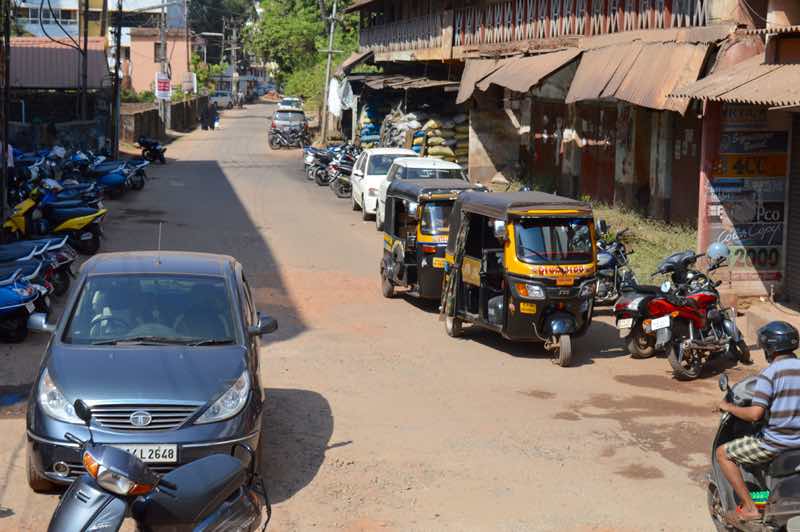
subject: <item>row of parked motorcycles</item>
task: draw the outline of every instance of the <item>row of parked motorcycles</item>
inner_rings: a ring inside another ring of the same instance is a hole
[[[304,168],[307,179],[314,181],[320,186],[329,186],[338,199],[351,199],[352,187],[351,177],[355,162],[362,150],[353,144],[348,143],[340,145],[332,145],[325,148],[304,147]]]
[[[661,286],[641,285],[630,267],[629,256],[634,252],[628,250],[624,242],[627,230],[618,231],[612,239],[608,226],[601,219],[598,229],[603,238],[599,241],[597,283],[595,305],[612,305],[618,330],[633,358],[644,359],[660,354],[666,355],[675,377],[680,380],[692,380],[698,378],[706,364],[723,356],[748,365],[751,358],[749,348],[736,323],[736,309],[723,306],[718,288],[722,282],[711,279],[710,274],[726,265],[730,253],[728,247],[720,243],[712,243],[706,253],[698,254],[692,251],[674,253],[663,259],[651,276],[661,275],[669,277]],[[698,270],[697,263],[703,257],[707,258],[705,271]]]
[[[26,338],[28,317],[34,313],[49,313],[53,298],[66,295],[73,277],[72,266],[79,254],[92,255],[99,250],[103,232],[101,223],[108,213],[103,202],[105,198],[117,198],[129,190],[141,190],[148,179],[144,169],[151,163],[146,159],[128,161],[116,160],[87,151],[76,151],[68,153],[62,146],[35,152],[14,151],[15,170],[7,191],[9,203],[15,207],[3,224],[3,242],[0,246],[0,341],[19,342]],[[152,153],[149,158],[159,161],[164,154]]]

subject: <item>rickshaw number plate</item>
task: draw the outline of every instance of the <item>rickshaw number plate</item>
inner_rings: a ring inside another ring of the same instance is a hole
[[[671,318],[669,315],[654,319],[653,319],[651,323],[651,331],[655,331],[669,327]]]
[[[436,268],[444,268],[445,264],[445,259],[441,257],[437,257],[433,258],[433,267]]]
[[[556,285],[559,286],[572,286],[574,283],[574,279],[570,278],[560,278],[556,279]]]
[[[520,302],[520,312],[526,314],[534,314],[537,312],[537,308],[536,304],[527,302]]]
[[[617,321],[617,328],[620,329],[628,329],[632,327],[633,323],[633,319],[631,318],[627,318],[625,319],[621,319]]]

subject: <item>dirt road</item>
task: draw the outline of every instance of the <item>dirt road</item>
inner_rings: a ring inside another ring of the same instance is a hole
[[[362,223],[347,203],[304,179],[299,151],[270,152],[266,147],[267,105],[224,113],[221,130],[194,132],[169,146],[169,165],[155,168],[145,190],[110,204],[106,250],[151,249],[156,245],[158,223],[163,222],[163,247],[229,253],[243,261],[262,309],[278,317],[281,331],[264,347],[262,369],[269,405],[262,432],[267,441],[265,461],[274,508],[273,530],[410,530],[711,531],[702,482],[716,416],[711,410],[720,398],[713,377],[689,384],[672,380],[665,358],[637,361],[625,356],[610,318],[601,316],[577,345],[576,367],[564,369],[553,364],[539,347],[508,343],[488,333],[471,333],[458,340],[448,338],[433,306],[402,298],[382,299],[377,274],[382,240],[372,223]],[[0,348],[0,530],[43,530],[57,497],[34,495],[25,482],[24,396],[35,375],[45,339],[40,337],[20,346]],[[754,368],[729,370],[734,381]]]

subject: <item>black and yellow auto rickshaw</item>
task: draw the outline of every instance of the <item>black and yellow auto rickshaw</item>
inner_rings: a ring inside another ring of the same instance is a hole
[[[543,342],[546,349],[552,352],[561,366],[568,366],[572,357],[572,338],[586,332],[592,319],[596,264],[596,236],[591,205],[571,199],[538,192],[488,193],[463,192],[452,209],[446,259],[446,279],[442,297],[442,311],[449,336],[460,336],[463,322],[494,331],[511,340]]]
[[[483,187],[458,179],[416,179],[393,181],[387,190],[384,227],[384,251],[380,266],[382,290],[384,297],[393,297],[396,287],[405,287],[409,295],[427,299],[439,299],[441,295],[450,212],[458,194],[466,190],[477,190]]]

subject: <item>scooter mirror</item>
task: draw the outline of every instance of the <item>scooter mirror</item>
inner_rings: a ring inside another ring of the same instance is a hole
[[[727,374],[723,373],[719,378],[719,387],[721,391],[726,392],[729,390],[729,382]]]
[[[92,414],[90,408],[83,400],[79,399],[74,402],[73,406],[76,414],[79,418],[85,422],[87,426],[90,424]]]

